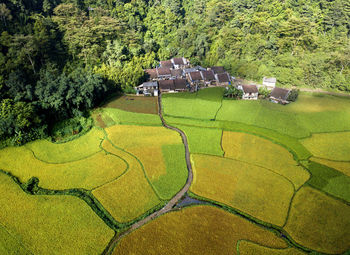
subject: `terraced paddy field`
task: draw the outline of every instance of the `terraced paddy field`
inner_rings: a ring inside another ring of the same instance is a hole
[[[268,230],[261,228],[254,224],[240,217],[211,206],[196,206],[187,208],[181,211],[173,212],[167,214],[151,222],[130,234],[122,239],[114,251],[113,255],[140,254],[170,254],[174,255],[187,254],[237,254],[237,244],[239,240],[249,240],[268,247],[277,248],[287,248],[288,244],[284,240]]]
[[[167,124],[180,129],[176,131],[164,128],[161,119],[155,113],[156,100],[127,97],[118,98],[93,111],[95,127],[85,134],[69,142],[53,143],[48,140],[38,140],[20,147],[10,147],[0,150],[0,202],[0,254],[103,254],[173,254],[319,254],[346,254],[350,249],[350,192],[350,151],[348,138],[350,118],[350,99],[302,93],[296,102],[286,106],[278,105],[265,101],[245,101],[223,100],[223,88],[201,89],[198,93],[180,93],[163,95],[162,104],[163,115]],[[190,177],[186,162],[186,147],[193,172],[193,181],[189,183]],[[177,193],[185,187],[187,198],[180,202]],[[176,207],[166,207],[170,200]]]

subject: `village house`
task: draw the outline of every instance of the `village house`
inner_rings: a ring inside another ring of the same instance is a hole
[[[145,82],[137,87],[136,88],[136,93],[137,95],[142,94],[145,96],[158,96],[158,85],[157,81],[151,81],[149,82]]]
[[[174,68],[173,64],[171,60],[167,60],[165,61],[160,61],[160,67],[163,68]]]
[[[182,92],[188,89],[189,87],[188,83],[186,79],[177,79],[173,80],[174,82],[175,91],[180,92]]]
[[[181,57],[183,58],[172,58],[171,61],[173,65],[174,68],[177,69],[183,69],[189,66],[190,62],[185,58]]]
[[[287,100],[290,93],[290,90],[277,87],[274,87],[270,95],[270,101],[275,103],[288,104],[289,102]]]
[[[247,100],[257,100],[258,98],[258,89],[256,85],[243,85],[238,87],[239,90],[240,88],[243,92],[243,94],[242,99]]]
[[[149,80],[156,80],[158,77],[157,69],[155,68],[153,69],[146,69],[145,72],[147,75]]]
[[[157,75],[158,79],[170,79],[172,75],[171,73],[171,69],[170,68],[163,67],[155,69],[157,70]]]
[[[190,72],[187,77],[191,85],[199,85],[197,84],[201,83],[202,79],[201,72],[199,71],[193,71],[195,72]]]
[[[230,75],[226,72],[225,73],[215,74],[215,78],[216,80],[217,86],[229,86],[231,83],[231,79]]]
[[[158,84],[159,84],[159,90],[161,93],[168,92],[175,92],[174,80],[160,80]]]
[[[201,71],[200,73],[203,81],[206,86],[211,85],[216,83],[214,72],[211,70],[207,70],[205,71]]]
[[[276,78],[272,77],[271,78],[263,77],[263,86],[264,86],[269,90],[273,90],[271,89],[275,88],[276,84],[276,80],[277,82]]]
[[[220,74],[225,72],[224,67],[220,66],[212,66],[214,67],[208,68],[208,69],[213,71],[215,75],[216,74]]]
[[[182,78],[183,76],[183,70],[181,69],[171,69],[171,79]]]

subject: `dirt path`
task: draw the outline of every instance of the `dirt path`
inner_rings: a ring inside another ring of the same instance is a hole
[[[317,89],[303,88],[298,89],[303,92],[304,92],[321,93],[330,95],[346,97],[350,97],[350,94],[342,93],[338,92],[334,92],[326,91],[321,89]]]
[[[102,255],[108,255],[112,253],[116,245],[122,238],[130,233],[134,230],[142,226],[155,218],[160,216],[172,210],[173,208],[186,193],[189,189],[193,179],[193,175],[192,166],[190,160],[190,156],[187,138],[183,131],[177,128],[167,125],[163,117],[162,113],[161,94],[158,98],[158,114],[162,122],[163,126],[169,129],[173,130],[177,132],[181,135],[185,148],[185,154],[186,162],[188,170],[188,177],[185,185],[164,207],[148,216],[140,221],[135,223],[126,231],[118,235],[114,236],[108,245]]]

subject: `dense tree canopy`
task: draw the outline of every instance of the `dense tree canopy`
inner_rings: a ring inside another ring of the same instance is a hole
[[[129,92],[144,79],[143,69],[156,66],[159,60],[177,56],[187,57],[195,64],[206,66],[215,65],[222,65],[233,75],[260,81],[263,76],[275,76],[281,86],[290,86],[331,88],[350,92],[350,1],[337,0],[148,0],[3,0],[0,4],[0,99],[1,105],[17,114],[20,106],[37,118],[21,114],[31,125],[20,126],[22,122],[2,112],[0,126],[2,139],[38,126],[39,115],[41,125],[47,124],[67,118],[79,116],[100,102],[106,94],[117,90]]]

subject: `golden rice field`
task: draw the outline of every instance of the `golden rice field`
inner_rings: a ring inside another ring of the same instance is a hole
[[[297,243],[317,251],[330,254],[340,254],[350,249],[350,206],[330,197],[315,189],[308,187],[304,187],[299,190],[293,200],[289,217],[285,229]]]
[[[222,146],[225,153],[225,157],[239,160],[257,165],[271,170],[272,171],[284,176],[293,183],[296,190],[310,178],[310,174],[304,169],[294,160],[293,156],[287,149],[268,140],[260,137],[249,134],[236,132],[231,132],[223,131]]]
[[[16,183],[9,177],[0,173],[0,202],[1,206],[0,215],[0,236],[4,237],[3,233],[6,232],[8,236],[15,237],[15,239],[0,240],[0,244],[5,243],[6,247],[12,247],[3,254],[15,254],[17,249],[20,254],[30,254],[96,254],[102,252],[115,232],[107,226],[90,208],[86,203],[76,197],[68,196],[35,196],[24,193]],[[1,245],[0,252],[5,247]]]
[[[38,140],[33,142],[26,145],[25,146],[32,150],[35,156],[40,160],[50,163],[65,163],[80,160],[88,157],[101,150],[99,146],[104,137],[104,132],[96,128],[93,128],[86,134],[72,141],[64,143],[53,143],[47,140]]]
[[[19,178],[21,182],[25,182],[30,178],[34,176],[40,179],[39,185],[43,188],[60,190],[64,189],[81,188],[90,189],[101,185],[118,177],[126,170],[128,166],[126,162],[120,158],[113,155],[108,155],[103,151],[98,152],[85,159],[75,161],[68,163],[60,163],[56,164],[43,162],[34,157],[32,152],[24,146],[20,147],[10,147],[0,150],[0,169],[6,170]],[[19,158],[22,160],[17,160]]]
[[[242,239],[252,241],[268,247],[277,248],[287,248],[287,244],[284,240],[273,233],[250,222],[242,218],[212,206],[195,206],[178,211],[168,213],[143,226],[139,229],[124,237],[117,246],[114,251],[113,255],[145,254],[164,255],[178,255],[189,254],[193,255],[214,254],[237,254],[237,242]]]
[[[107,128],[106,131],[111,142],[134,155],[142,165],[146,175],[156,190],[158,195],[163,199],[169,199],[182,188],[186,181],[187,177],[187,169],[185,159],[184,145],[180,136],[177,132],[161,127],[120,125]]]
[[[264,246],[251,242],[252,241],[240,240],[237,249],[239,250],[239,254],[242,255],[303,255],[308,254],[304,252],[295,248],[284,248],[280,249],[272,248]]]
[[[140,216],[161,202],[145,177],[140,164],[135,158],[124,152],[123,157],[129,164],[129,168],[127,172],[117,179],[93,190],[93,194],[116,220],[120,222],[128,222]],[[121,151],[114,147],[107,139],[102,145],[108,152],[117,154]]]
[[[260,167],[252,165],[242,162],[219,157],[203,155],[191,155],[193,165],[194,177],[193,183],[190,190],[196,194],[227,205],[237,209],[258,219],[281,227],[285,223],[288,212],[289,204],[294,193],[294,188],[292,184],[282,176]]]
[[[314,157],[311,157],[310,160],[318,163],[335,169],[350,177],[350,161],[348,162],[334,161],[323,159],[318,158]]]
[[[314,134],[309,138],[301,140],[302,144],[316,157],[321,158],[338,161],[350,161],[350,132],[337,132],[335,133],[330,133]]]

